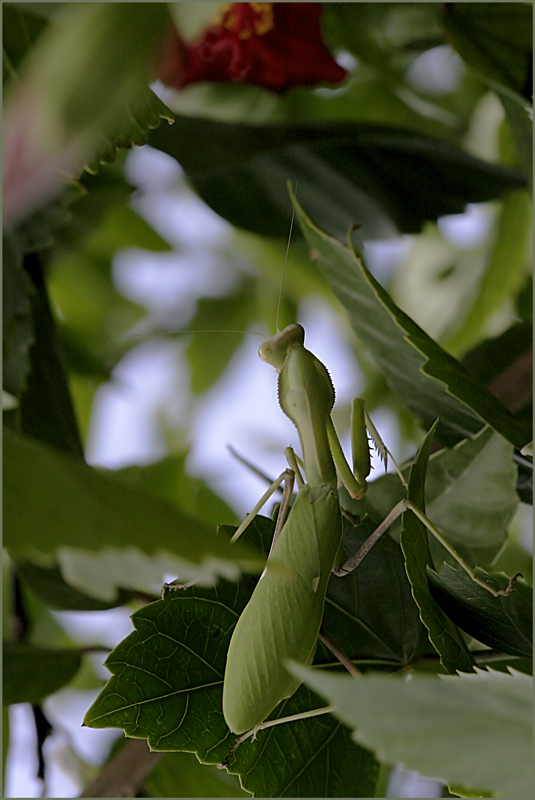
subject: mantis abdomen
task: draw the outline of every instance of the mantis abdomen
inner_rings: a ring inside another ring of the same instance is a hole
[[[228,653],[223,695],[223,713],[229,728],[238,735],[262,723],[280,702],[294,693],[300,682],[292,677],[285,668],[286,659],[292,659],[307,665],[313,661],[322,619],[327,585],[341,542],[342,529],[338,492],[327,484],[314,503],[308,486],[304,485],[300,489],[294,505],[269,558],[269,565],[279,564],[285,568],[283,573],[269,567],[261,578],[234,631]]]

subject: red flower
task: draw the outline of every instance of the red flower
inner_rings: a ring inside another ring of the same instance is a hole
[[[281,94],[293,87],[316,84],[321,82],[335,83],[344,79],[347,71],[336,63],[322,42],[320,27],[321,3],[235,3],[224,5],[222,19],[206,30],[201,38],[191,46],[184,45],[175,33],[157,75],[164,84],[180,88],[199,81],[217,82],[232,81],[259,85]]]

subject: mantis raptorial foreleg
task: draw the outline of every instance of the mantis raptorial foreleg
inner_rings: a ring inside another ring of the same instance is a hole
[[[392,510],[385,519],[352,556],[340,567],[333,569],[333,573],[338,577],[342,577],[350,573],[357,567],[383,534],[406,511],[412,511],[428,529],[437,540],[470,576],[474,582],[496,597],[501,596],[507,596],[510,592],[515,581],[519,574],[513,576],[505,590],[496,590],[482,580],[472,568],[468,565],[427,517],[414,503],[407,499],[402,499]]]

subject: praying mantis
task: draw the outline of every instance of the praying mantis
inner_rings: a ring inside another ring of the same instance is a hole
[[[353,556],[341,564],[342,514],[338,493],[340,481],[354,499],[361,499],[366,491],[370,465],[367,428],[376,442],[378,437],[360,399],[353,400],[352,420],[353,470],[347,463],[331,419],[334,402],[334,388],[326,368],[304,345],[304,328],[293,323],[260,346],[259,357],[275,368],[279,375],[278,393],[281,409],[297,427],[303,456],[300,461],[290,447],[285,452],[289,466],[274,482],[232,537],[234,542],[283,481],[285,488],[266,569],[236,626],[229,646],[223,690],[223,712],[227,725],[233,733],[242,734],[238,743],[267,725],[263,723],[282,700],[292,695],[301,683],[285,669],[289,659],[310,665],[314,657],[323,614],[327,585],[331,572],[341,577],[355,569],[380,537],[401,514],[408,511],[414,513],[478,584],[494,595],[506,595],[511,591],[514,577],[506,590],[497,590],[485,583],[457,553],[423,512],[407,499],[401,500]],[[288,506],[295,479],[300,488],[291,510]],[[290,576],[270,567],[285,567]]]

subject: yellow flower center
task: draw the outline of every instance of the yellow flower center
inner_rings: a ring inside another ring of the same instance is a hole
[[[273,13],[273,3],[225,3],[223,6],[223,12],[224,16],[223,23],[224,28],[235,31],[239,39],[245,40],[249,38],[254,34],[257,36],[262,36],[274,28]]]

